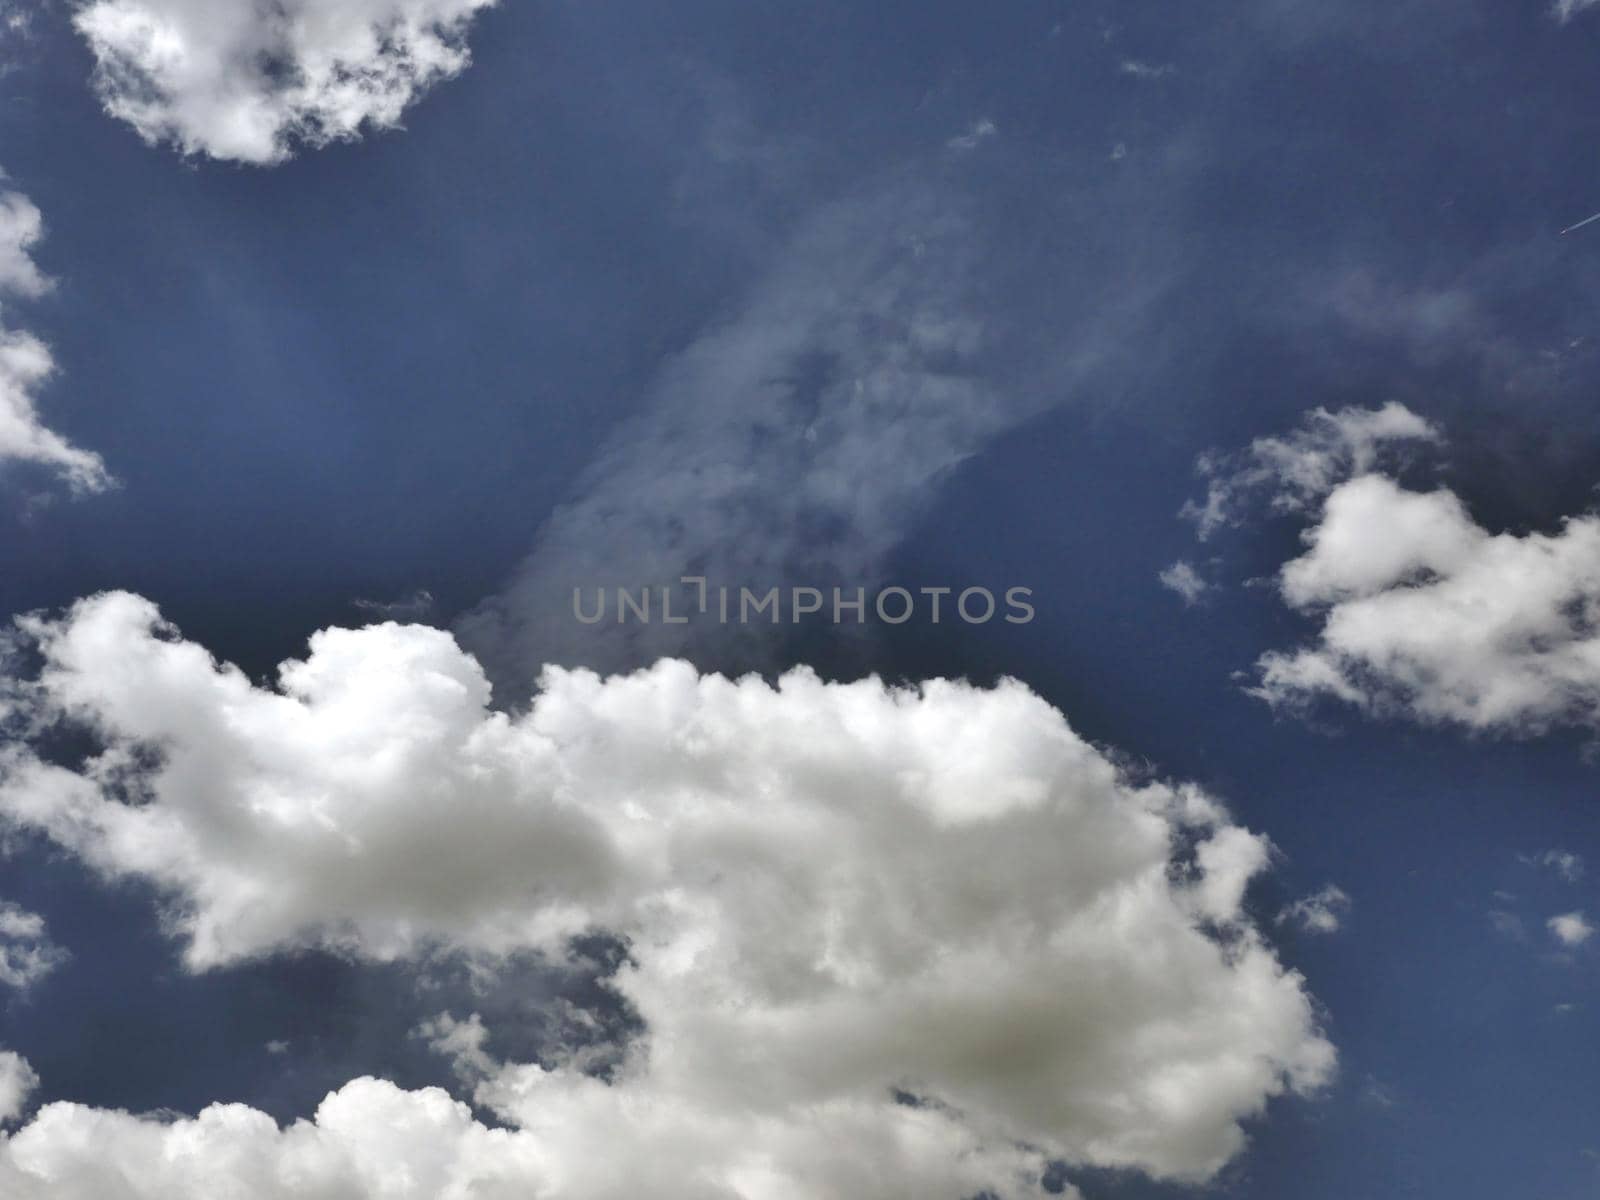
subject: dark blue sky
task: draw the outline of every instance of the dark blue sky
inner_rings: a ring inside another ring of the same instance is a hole
[[[93,64],[59,4],[43,7],[0,81],[0,164],[42,210],[50,233],[35,255],[60,286],[6,313],[50,343],[63,372],[42,397],[49,424],[105,456],[119,491],[28,508],[50,484],[22,467],[4,471],[0,609],[19,614],[113,587],[148,595],[194,640],[259,677],[322,626],[359,621],[353,602],[433,594],[432,622],[447,626],[510,580],[554,508],[583,494],[583,473],[649,406],[672,356],[734,326],[826,213],[901,189],[959,216],[965,284],[993,340],[964,371],[1005,396],[1002,420],[896,510],[890,576],[1033,587],[1039,620],[1023,628],[916,625],[863,638],[813,632],[717,666],[813,664],[829,675],[1021,677],[1091,739],[1210,788],[1283,853],[1255,900],[1267,924],[1284,902],[1335,881],[1355,903],[1335,936],[1275,928],[1284,959],[1305,973],[1342,1055],[1341,1080],[1324,1100],[1275,1102],[1216,1191],[1239,1197],[1593,1196],[1600,1140],[1595,958],[1555,963],[1540,940],[1549,913],[1597,907],[1594,878],[1568,885],[1517,860],[1557,846],[1600,864],[1593,761],[1579,735],[1499,740],[1333,713],[1314,725],[1273,714],[1232,677],[1310,628],[1252,580],[1297,552],[1294,521],[1267,520],[1214,542],[1224,592],[1191,610],[1155,581],[1160,568],[1197,550],[1178,509],[1200,490],[1195,457],[1291,427],[1307,409],[1400,400],[1447,430],[1445,477],[1488,529],[1548,528],[1589,507],[1600,470],[1600,228],[1556,235],[1600,206],[1600,11],[1558,24],[1541,0],[1176,3],[502,3],[473,26],[474,65],[408,110],[404,128],[302,154],[274,169],[178,158],[107,117],[86,82]],[[449,1070],[404,1033],[440,1005],[397,972],[313,954],[190,978],[141,889],[97,884],[71,861],[33,844],[0,864],[4,895],[44,915],[72,962],[0,1013],[0,1043],[28,1055],[52,1097],[141,1110],[241,1099],[288,1119],[353,1074],[446,1083]],[[1087,1176],[1091,1196],[1179,1194],[1129,1178]],[[1471,313],[1443,328],[1418,315],[1443,294]],[[1521,913],[1528,943],[1495,934],[1490,909]],[[968,151],[949,145],[983,120],[995,128]]]

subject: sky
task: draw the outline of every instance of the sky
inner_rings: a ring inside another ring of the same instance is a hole
[[[1592,1197],[1600,1186],[1596,765],[1600,760],[1600,341],[1600,174],[1600,5],[1584,0],[897,3],[505,0],[12,0],[0,4],[0,1146],[0,1196],[59,1198],[774,1200],[1431,1196]]]

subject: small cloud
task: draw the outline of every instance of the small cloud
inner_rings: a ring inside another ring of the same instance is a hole
[[[1547,927],[1554,938],[1566,947],[1576,947],[1586,942],[1594,934],[1594,928],[1580,911],[1551,917],[1547,922]]]
[[[501,1065],[487,1052],[488,1032],[478,1013],[472,1013],[465,1021],[459,1020],[449,1013],[441,1013],[417,1026],[414,1035],[426,1041],[432,1050],[450,1060],[454,1072],[461,1080],[472,1082],[492,1076]]]
[[[1395,1108],[1399,1102],[1393,1090],[1376,1077],[1369,1075],[1363,1084],[1360,1095],[1362,1101],[1371,1106],[1383,1109]]]
[[[26,991],[65,962],[71,956],[49,939],[43,917],[10,903],[0,902],[0,986]]]
[[[949,140],[946,144],[948,149],[964,152],[973,150],[982,142],[997,135],[998,131],[996,124],[990,119],[985,118],[974,123],[967,132]]]
[[[1211,589],[1211,585],[1202,577],[1189,562],[1181,560],[1174,563],[1159,573],[1158,580],[1165,587],[1181,596],[1186,605],[1193,605],[1199,602],[1203,595]]]
[[[1400,404],[1392,401],[1377,409],[1347,407],[1333,412],[1319,407],[1305,416],[1297,429],[1284,436],[1256,438],[1244,452],[1229,455],[1201,454],[1195,468],[1209,483],[1204,501],[1188,500],[1179,516],[1195,523],[1198,540],[1205,541],[1223,528],[1237,524],[1246,501],[1265,494],[1273,512],[1302,513],[1317,509],[1339,484],[1376,469],[1398,451],[1442,441],[1438,428]]]
[[[1556,20],[1562,23],[1569,21],[1576,15],[1600,2],[1600,0],[1557,0],[1552,9],[1552,13]]]
[[[290,1047],[290,1043],[286,1040],[271,1040],[266,1043],[265,1048],[268,1053],[275,1056],[280,1056],[286,1054]]]
[[[1569,852],[1552,849],[1539,854],[1518,854],[1518,861],[1526,865],[1550,871],[1566,882],[1574,883],[1581,879],[1584,871],[1584,864],[1581,857]]]
[[[1341,926],[1343,916],[1348,913],[1352,903],[1348,894],[1335,885],[1329,884],[1316,893],[1305,897],[1284,908],[1277,917],[1277,923],[1293,922],[1307,932],[1324,934],[1336,932]]]
[[[1155,80],[1175,74],[1175,67],[1170,64],[1152,64],[1132,59],[1125,59],[1120,62],[1119,67],[1122,74],[1141,80]]]

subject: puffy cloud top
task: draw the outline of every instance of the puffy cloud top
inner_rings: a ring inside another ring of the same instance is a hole
[[[287,159],[295,142],[317,145],[358,136],[365,126],[394,127],[409,104],[436,82],[459,73],[470,61],[464,38],[472,16],[494,0],[282,0],[268,5],[252,0],[90,0],[74,17],[97,62],[97,84],[108,113],[131,124],[148,143],[170,142],[186,153],[259,164]]]
[[[1294,704],[1328,694],[1373,711],[1402,713],[1427,723],[1448,723],[1486,731],[1533,733],[1558,724],[1600,722],[1600,518],[1574,517],[1556,533],[1492,534],[1478,525],[1449,490],[1414,493],[1383,476],[1367,475],[1346,482],[1329,495],[1318,522],[1306,532],[1307,552],[1282,568],[1281,593],[1291,606],[1321,615],[1321,628],[1313,644],[1291,652],[1272,652],[1261,658],[1258,694],[1276,704]]]
[[[810,1197],[1032,1195],[1047,1156],[1186,1179],[1210,1176],[1242,1146],[1240,1122],[1284,1090],[1311,1091],[1330,1075],[1333,1060],[1299,976],[1280,967],[1241,907],[1248,881],[1266,865],[1270,848],[1194,788],[1129,782],[1042,700],[1014,681],[989,690],[941,680],[913,688],[825,683],[808,671],[733,681],[669,660],[626,677],[549,669],[522,716],[491,712],[480,668],[440,630],[391,624],[316,634],[306,659],[283,664],[275,689],[257,685],[164,626],[150,602],[121,592],[81,601],[64,619],[23,623],[45,664],[16,700],[19,718],[79,720],[97,730],[105,750],[73,770],[12,748],[0,784],[0,816],[49,836],[109,875],[138,874],[167,892],[190,965],[202,969],[281,947],[321,943],[384,959],[441,944],[489,953],[531,946],[557,952],[567,935],[602,928],[627,939],[631,957],[612,982],[646,1028],[609,1082],[587,1076],[576,1061],[504,1067],[482,1083],[479,1098],[518,1128],[516,1135],[460,1134],[495,1146],[519,1194]],[[174,1134],[70,1109],[50,1109],[15,1143],[13,1159],[42,1178],[63,1178],[41,1149],[94,1122],[152,1161]],[[312,1143],[366,1136],[328,1122],[280,1133],[235,1110],[212,1110],[216,1139],[275,1172]],[[393,1104],[435,1119],[434,1101],[354,1083],[340,1111]]]
[[[1377,410],[1314,411],[1297,431],[1283,438],[1260,438],[1225,471],[1216,459],[1201,461],[1213,478],[1205,503],[1187,506],[1203,535],[1234,519],[1245,494],[1265,492],[1276,509],[1305,515],[1304,553],[1281,566],[1276,580],[1284,602],[1321,622],[1309,644],[1260,656],[1254,694],[1277,706],[1300,707],[1327,696],[1372,712],[1484,731],[1531,735],[1559,725],[1595,726],[1600,720],[1600,520],[1591,513],[1566,519],[1554,532],[1494,533],[1477,523],[1457,494],[1446,488],[1416,491],[1396,479],[1397,449],[1442,441],[1438,429],[1398,404]]]

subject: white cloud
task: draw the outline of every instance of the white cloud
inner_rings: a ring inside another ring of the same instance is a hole
[[[984,1151],[946,1112],[905,1106],[816,1105],[798,1127],[739,1112],[718,1115],[635,1096],[625,1108],[610,1105],[615,1090],[594,1080],[548,1076],[523,1088],[530,1101],[548,1105],[534,1126],[518,1129],[490,1128],[475,1120],[467,1107],[436,1088],[407,1092],[386,1081],[363,1077],[324,1099],[314,1118],[280,1130],[268,1115],[241,1105],[214,1105],[192,1119],[167,1122],[65,1103],[50,1104],[0,1149],[0,1191],[13,1200],[209,1200],[222,1195],[259,1200],[362,1200],[437,1200],[441,1197],[505,1200],[554,1195],[566,1200],[626,1200],[643,1195],[666,1200],[896,1200],[909,1195],[956,1200],[1023,1165],[1024,1153]],[[1043,1196],[1007,1186],[1004,1196]]]
[[[947,141],[947,148],[958,151],[970,151],[977,148],[982,142],[997,135],[998,127],[992,120],[985,118],[974,122],[964,133]]]
[[[1519,861],[1529,865],[1548,870],[1557,875],[1565,882],[1574,883],[1582,878],[1584,871],[1584,860],[1577,854],[1556,849],[1552,849],[1536,855],[1518,855]]]
[[[1167,77],[1175,72],[1175,67],[1170,64],[1155,64],[1133,59],[1124,59],[1119,64],[1119,69],[1122,74],[1141,80],[1155,80]]]
[[[1181,596],[1186,605],[1195,605],[1207,591],[1211,590],[1211,586],[1189,562],[1180,560],[1161,571],[1158,576],[1159,583]]]
[[[7,902],[0,902],[0,986],[26,991],[66,961],[68,954],[49,940],[43,917]]]
[[[268,691],[162,626],[148,601],[116,593],[81,602],[65,620],[24,622],[46,664],[21,701],[32,717],[68,716],[96,728],[107,749],[76,772],[10,750],[0,800],[7,821],[45,833],[108,875],[139,875],[168,892],[189,963],[199,969],[286,947],[321,943],[384,959],[440,943],[488,952],[538,946],[557,953],[565,935],[602,928],[629,940],[631,958],[611,982],[645,1027],[607,1083],[585,1075],[581,1061],[496,1067],[477,1097],[521,1131],[487,1135],[440,1098],[353,1083],[315,1131],[279,1132],[241,1109],[209,1117],[223,1161],[344,1163],[351,1146],[425,1118],[457,1132],[405,1153],[445,1155],[449,1169],[492,1170],[456,1154],[463,1145],[493,1145],[508,1194],[528,1194],[530,1178],[566,1197],[673,1196],[823,1197],[1033,1195],[1014,1175],[1039,1169],[1045,1156],[1190,1180],[1209,1177],[1242,1147],[1241,1123],[1277,1093],[1315,1089],[1334,1062],[1299,976],[1281,968],[1240,905],[1269,848],[1194,788],[1132,784],[1024,686],[826,684],[807,671],[731,681],[670,660],[622,678],[550,669],[524,715],[492,713],[479,667],[439,630],[392,625],[322,632]],[[161,1146],[208,1137],[54,1107],[12,1143],[15,1163],[40,1162],[90,1129],[110,1150],[71,1167],[87,1179],[126,1150],[148,1195],[203,1194],[163,1173]],[[481,1073],[491,1065],[469,1019],[430,1031]],[[372,1124],[339,1116],[370,1105],[394,1110]]]
[[[34,396],[56,371],[49,348],[35,336],[0,325],[0,461],[8,459],[37,463],[61,475],[76,494],[104,490],[111,482],[100,456],[77,447],[41,423]],[[33,260],[32,249],[44,233],[40,210],[19,192],[0,192],[0,298],[41,296],[51,285]]]
[[[1563,945],[1569,947],[1575,947],[1583,944],[1594,934],[1594,928],[1580,911],[1553,916],[1547,922],[1547,927],[1553,937]]]
[[[1332,933],[1339,930],[1344,916],[1351,907],[1350,897],[1338,886],[1329,884],[1317,892],[1302,898],[1285,907],[1277,918],[1280,923],[1291,921],[1310,933]]]
[[[1565,22],[1574,16],[1600,2],[1600,0],[1555,0],[1552,11],[1558,21]]]
[[[25,1059],[11,1051],[0,1051],[0,1124],[8,1123],[20,1117],[26,1109],[27,1101],[38,1085],[38,1077]],[[4,1179],[3,1170],[0,1170],[0,1180]]]
[[[1391,444],[1438,443],[1438,430],[1397,404],[1377,410],[1315,411],[1302,429],[1285,439],[1258,439],[1239,462],[1202,461],[1212,480],[1206,502],[1187,507],[1202,535],[1235,520],[1243,497],[1266,493],[1276,509],[1309,515],[1304,553],[1280,568],[1277,589],[1288,606],[1321,622],[1309,645],[1261,655],[1254,694],[1276,706],[1299,707],[1326,696],[1373,713],[1487,731],[1532,735],[1558,725],[1596,725],[1600,719],[1600,519],[1588,514],[1567,519],[1555,533],[1495,534],[1480,526],[1450,489],[1412,490],[1393,478]]]
[[[1393,450],[1417,443],[1437,443],[1441,438],[1435,426],[1393,401],[1378,409],[1347,408],[1333,412],[1319,407],[1308,414],[1300,429],[1285,437],[1257,438],[1242,455],[1221,457],[1207,454],[1200,460],[1199,469],[1209,480],[1205,501],[1186,503],[1182,515],[1194,521],[1201,541],[1239,519],[1239,506],[1258,493],[1266,493],[1274,510],[1301,513],[1327,495],[1339,481],[1377,469]]]
[[[1557,724],[1593,724],[1600,719],[1600,638],[1594,633],[1600,612],[1600,518],[1570,518],[1557,533],[1492,534],[1478,525],[1449,490],[1410,492],[1384,476],[1366,474],[1341,485],[1328,496],[1318,522],[1305,533],[1308,551],[1282,568],[1279,587],[1289,606],[1321,617],[1321,628],[1312,645],[1290,652],[1271,652],[1260,658],[1257,694],[1274,704],[1298,704],[1326,694],[1375,712],[1404,714],[1422,722],[1456,724],[1477,730],[1535,734]]]
[[[282,0],[266,5],[254,0],[88,0],[73,18],[96,60],[96,85],[109,114],[129,123],[147,143],[170,142],[183,152],[258,164],[272,164],[288,157],[297,143],[315,146],[359,136],[365,129],[395,127],[407,107],[433,84],[459,73],[470,62],[465,37],[473,16],[494,0]]]

